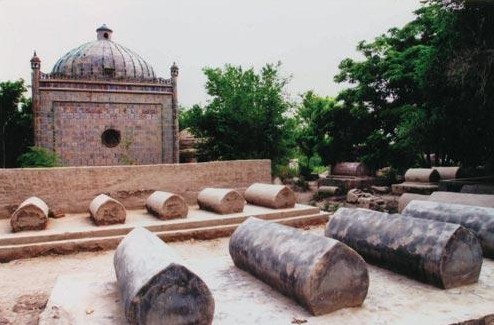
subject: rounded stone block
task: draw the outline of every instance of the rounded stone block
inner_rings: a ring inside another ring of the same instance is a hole
[[[423,219],[434,220],[461,225],[473,232],[478,237],[483,250],[484,256],[494,258],[494,208],[483,207],[430,201],[423,201],[413,200],[407,205],[402,214],[410,217]]]
[[[46,228],[48,221],[49,212],[49,208],[45,202],[39,198],[34,196],[29,198],[22,202],[19,206],[14,212],[11,217],[11,225],[13,232],[17,232],[31,230],[42,230]]]
[[[430,196],[428,200],[431,201],[447,203],[475,206],[494,208],[494,195],[484,194],[480,194],[460,193],[452,192],[434,191]]]
[[[126,209],[121,203],[114,199],[104,194],[100,194],[90,202],[89,211],[92,218],[96,225],[109,225],[114,224],[125,223],[126,215]]]
[[[318,193],[322,193],[330,195],[339,195],[341,192],[340,188],[337,186],[320,186],[317,191]]]
[[[181,196],[171,193],[159,191],[156,191],[150,195],[146,201],[146,208],[148,212],[163,220],[179,218],[186,218],[188,211],[188,207],[185,201]]]
[[[404,177],[406,182],[430,183],[435,183],[439,182],[440,178],[440,175],[438,171],[434,169],[418,168],[412,168],[407,170]]]
[[[460,178],[462,174],[462,169],[459,167],[433,167],[433,169],[437,170],[440,176],[441,181],[442,180],[448,180],[453,179]]]
[[[369,282],[367,266],[363,259],[352,249],[338,241],[304,232],[285,226],[251,217],[240,225],[232,235],[229,244],[229,251],[235,265],[239,268],[246,271],[287,296],[294,299],[314,315],[326,314],[341,308],[360,306],[363,302],[367,294]]]
[[[478,281],[482,263],[482,252],[480,244],[475,235],[467,229],[459,225],[437,221],[412,218],[399,215],[393,215],[365,209],[358,209],[340,208],[331,218],[325,230],[325,236],[341,241],[357,251],[368,262],[432,285],[446,289],[474,283]]]
[[[143,228],[136,228],[125,237],[116,249],[114,257],[114,266],[118,284],[123,300],[125,314],[129,324],[145,324],[149,325],[166,324],[193,324],[206,325],[212,323],[214,312],[214,299],[209,289],[202,279],[183,265],[181,257],[176,254],[173,249],[166,244],[155,235]]]
[[[428,200],[429,196],[430,195],[426,195],[411,193],[405,193],[400,196],[400,197],[398,201],[398,213],[401,213],[403,210],[408,204],[410,202],[413,200]]]
[[[236,191],[232,189],[216,188],[204,188],[198,195],[197,200],[198,204],[201,209],[210,211],[214,212],[218,214],[226,214],[237,213],[242,212],[245,204],[244,198]]]
[[[282,185],[265,184],[259,183],[255,183],[250,186],[246,189],[244,196],[245,200],[250,204],[266,207],[274,209],[291,208],[295,207],[296,199],[294,192],[286,186]]]
[[[368,176],[370,173],[368,167],[363,163],[359,162],[342,162],[335,164],[335,165],[332,169],[331,175],[351,176],[357,177]]]

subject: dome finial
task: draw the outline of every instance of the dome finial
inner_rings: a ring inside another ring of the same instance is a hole
[[[111,40],[111,35],[112,37],[113,30],[112,30],[105,25],[107,24],[104,24],[96,30],[97,34],[97,39],[100,40]]]

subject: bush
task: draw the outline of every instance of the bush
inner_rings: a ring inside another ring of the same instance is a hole
[[[274,177],[278,177],[283,181],[289,179],[291,179],[297,176],[298,176],[298,170],[290,167],[286,165],[275,165],[274,168],[273,173]]]
[[[55,167],[60,165],[59,158],[57,154],[51,151],[41,147],[37,147],[33,146],[34,147],[29,147],[29,150],[18,158],[18,163],[22,168],[33,167]]]

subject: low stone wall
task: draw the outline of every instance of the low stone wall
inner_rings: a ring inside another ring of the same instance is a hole
[[[271,183],[271,164],[269,160],[243,160],[239,161],[209,162],[205,163],[124,166],[70,167],[51,168],[0,169],[0,218],[9,218],[11,214],[22,201],[31,196],[36,196],[44,200],[52,210],[60,210],[66,213],[74,213],[87,212],[89,204],[96,195],[104,193],[122,202],[127,209],[135,209],[144,208],[146,198],[156,190],[171,192],[182,195],[189,204],[195,204],[198,192],[205,187],[222,187],[233,188],[243,191],[254,182]]]

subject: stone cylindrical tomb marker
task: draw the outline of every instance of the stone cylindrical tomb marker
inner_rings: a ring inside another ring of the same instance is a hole
[[[338,162],[332,169],[331,174],[333,175],[352,176],[357,177],[368,176],[370,173],[368,168],[364,163],[358,162]]]
[[[329,195],[338,195],[342,192],[341,191],[340,187],[336,186],[320,186],[317,191],[319,193],[323,193]]]
[[[363,302],[367,294],[369,282],[367,266],[364,260],[353,250],[341,242],[320,236],[315,235],[285,226],[251,217],[241,224],[232,235],[229,244],[229,251],[234,263],[237,267],[250,273],[287,296],[295,300],[314,315],[326,314],[341,308],[360,306]]]
[[[427,200],[437,202],[457,204],[473,206],[478,206],[485,207],[494,208],[494,195],[484,194],[475,194],[465,193],[449,192],[437,191],[433,192]]]
[[[115,224],[124,223],[126,218],[126,209],[121,203],[114,199],[104,194],[101,194],[94,198],[90,204],[89,209],[90,214],[96,225],[108,225]]]
[[[274,209],[291,208],[295,207],[296,199],[294,192],[286,186],[282,185],[265,184],[259,183],[255,183],[248,187],[244,195],[245,200],[250,204],[266,207]]]
[[[482,263],[482,251],[478,240],[472,232],[459,225],[436,221],[411,218],[398,215],[393,215],[365,209],[358,209],[340,208],[331,218],[325,230],[325,235],[343,242],[357,251],[367,262],[375,264],[418,280],[427,283],[446,289],[474,283],[478,281]]]
[[[174,251],[174,250],[152,233],[144,228],[136,228],[123,239],[115,251],[114,260],[114,266],[118,284],[123,301],[126,319],[131,324],[211,324],[214,312],[214,299],[207,285],[195,274],[183,265],[182,260]]]
[[[461,177],[462,171],[460,167],[433,167],[433,169],[437,170],[440,176],[440,179],[443,180],[455,179]]]
[[[461,225],[475,233],[479,240],[483,250],[484,256],[494,258],[494,208],[445,203],[440,202],[412,200],[401,213],[409,217],[424,219],[441,221]]]
[[[432,183],[437,183],[440,179],[440,175],[438,171],[434,169],[418,168],[412,168],[407,170],[404,176],[406,182]]]
[[[413,200],[427,200],[429,197],[429,195],[425,195],[412,193],[405,193],[400,196],[400,197],[398,201],[398,213],[401,213],[403,210],[408,204],[410,202]]]
[[[146,208],[148,212],[163,220],[178,218],[186,218],[188,211],[188,207],[186,203],[182,197],[178,195],[171,193],[159,191],[154,191],[148,198],[146,202]]]
[[[216,188],[205,188],[199,193],[197,198],[198,204],[201,209],[211,211],[220,214],[226,214],[237,213],[242,212],[245,204],[244,198],[236,191],[232,189]]]
[[[46,228],[48,222],[49,208],[45,202],[39,198],[34,196],[29,198],[22,202],[19,206],[14,212],[11,217],[11,225],[13,232],[17,232],[31,230],[42,230]]]

